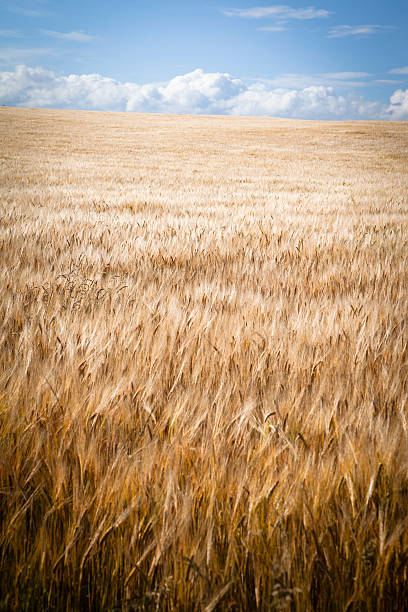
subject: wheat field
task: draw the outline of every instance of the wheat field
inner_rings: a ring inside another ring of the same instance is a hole
[[[258,118],[148,115],[0,108],[0,261],[0,610],[181,610],[185,611],[242,610],[405,610],[408,604],[408,123],[324,123]]]

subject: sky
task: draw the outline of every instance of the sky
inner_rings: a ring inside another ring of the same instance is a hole
[[[272,116],[328,120],[380,119],[408,120],[408,0],[322,0],[315,3],[293,0],[288,4],[275,4],[269,1],[220,0],[81,0],[0,0],[0,104],[10,106],[149,112]]]

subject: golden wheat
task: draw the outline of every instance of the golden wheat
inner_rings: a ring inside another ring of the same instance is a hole
[[[1,147],[0,290],[0,579],[1,609],[246,610],[402,610],[407,606],[408,580],[408,124],[399,123],[320,123],[256,118],[157,116],[2,108],[0,112]]]

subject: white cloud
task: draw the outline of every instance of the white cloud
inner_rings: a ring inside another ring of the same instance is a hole
[[[390,74],[399,74],[403,75],[407,74],[408,76],[408,66],[406,66],[404,67],[396,68],[389,71]]]
[[[155,84],[143,85],[131,95],[127,103],[127,110],[143,111],[147,108],[158,112],[207,113],[211,114],[221,112],[229,100],[236,98],[245,88],[244,83],[240,80],[232,77],[228,74],[216,73],[206,73],[198,68],[193,72],[174,78],[165,84]]]
[[[383,109],[381,104],[367,101],[360,97],[356,98],[336,95],[332,87],[322,86],[311,86],[296,90],[279,88],[271,90],[263,84],[259,83],[253,85],[240,94],[235,100],[231,100],[227,108],[233,114],[278,116],[285,117],[295,117],[309,119],[363,119],[378,118],[382,113]]]
[[[387,112],[391,115],[392,119],[397,120],[404,121],[408,121],[408,89],[406,90],[399,89],[393,93],[390,99],[391,104],[388,108]]]
[[[55,31],[49,30],[41,30],[42,33],[50,37],[77,42],[86,42],[93,41],[94,37],[85,33],[80,31],[62,32]]]
[[[351,36],[365,37],[366,36],[376,34],[388,30],[397,28],[392,26],[372,25],[360,25],[356,26],[344,25],[338,25],[329,30],[328,37],[331,38],[341,38]]]
[[[305,20],[328,17],[331,13],[329,11],[322,9],[316,9],[315,7],[299,8],[293,8],[287,5],[272,5],[274,6],[262,7],[253,7],[241,9],[235,8],[227,9],[223,11],[226,16],[255,19],[271,17],[285,20],[294,19]]]
[[[41,107],[148,112],[275,116],[313,119],[399,119],[408,118],[408,92],[396,91],[392,97],[390,106],[375,102],[371,102],[360,96],[339,95],[334,88],[326,85],[309,85],[300,88],[278,87],[272,82],[262,81],[248,83],[224,73],[207,73],[199,69],[187,74],[176,77],[165,83],[153,83],[141,85],[136,83],[122,82],[96,74],[60,76],[41,68],[19,66],[13,71],[0,73],[0,104],[12,106]],[[333,73],[344,77],[363,73]],[[346,82],[340,78],[339,83]]]
[[[32,68],[23,66],[17,66],[13,72],[0,72],[0,104],[23,106],[55,107],[57,108],[122,110],[126,109],[126,103],[132,92],[131,84],[124,84],[109,78],[103,77],[97,74],[58,76],[54,73],[40,68]]]

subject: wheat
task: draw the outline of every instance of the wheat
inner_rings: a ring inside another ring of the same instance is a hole
[[[0,590],[3,609],[246,610],[404,609],[408,590],[408,448],[407,444],[408,356],[408,127],[406,123],[320,123],[256,118],[160,116],[2,108],[0,112],[1,147],[0,390]]]

